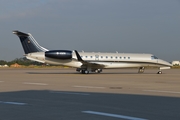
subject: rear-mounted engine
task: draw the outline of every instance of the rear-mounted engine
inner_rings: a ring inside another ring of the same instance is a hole
[[[50,58],[61,59],[65,60],[66,59],[71,59],[72,57],[72,51],[68,50],[50,50],[52,51],[47,51],[45,52],[45,56]]]

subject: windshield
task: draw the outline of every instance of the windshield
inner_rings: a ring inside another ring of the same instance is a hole
[[[159,59],[155,56],[151,56],[151,59]]]

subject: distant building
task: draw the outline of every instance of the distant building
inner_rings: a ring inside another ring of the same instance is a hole
[[[172,61],[172,65],[175,66],[180,66],[180,61]]]
[[[10,67],[6,64],[4,65],[0,65],[0,67]]]

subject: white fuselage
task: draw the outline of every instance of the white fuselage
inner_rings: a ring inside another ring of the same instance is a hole
[[[151,54],[143,54],[125,53],[112,53],[88,52],[79,52],[79,54],[83,60],[93,64],[98,64],[99,65],[98,68],[121,68],[140,67],[156,67],[163,68],[172,66],[171,64],[163,60],[159,59],[153,55]],[[58,65],[68,66],[77,68],[81,68],[82,66],[82,62],[78,61],[76,55],[73,51],[72,55],[72,59],[64,60],[51,58],[45,57],[45,53],[43,52],[36,52],[34,53],[30,53],[26,55],[27,58],[31,60],[49,64]],[[93,68],[93,65],[88,67]]]

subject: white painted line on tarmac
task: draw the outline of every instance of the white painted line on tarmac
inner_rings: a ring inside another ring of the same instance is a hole
[[[82,86],[74,85],[76,86],[72,86],[78,88],[82,88],[95,89],[105,89],[105,87],[101,87],[93,86]]]
[[[91,94],[83,93],[79,93],[67,92],[49,92],[52,93],[62,94],[66,94],[70,95],[68,94],[73,95],[89,95]]]
[[[25,82],[22,84],[34,85],[41,85],[44,86],[49,84],[43,83],[33,83],[29,82]]]
[[[27,103],[14,102],[10,102],[0,101],[0,104],[5,104],[18,105],[27,105]]]
[[[144,90],[142,91],[153,92],[166,93],[167,93],[180,94],[180,92],[172,91],[167,91],[155,90]]]
[[[82,111],[82,113],[92,114],[97,115],[105,116],[110,117],[119,118],[129,120],[146,120],[148,119],[134,117],[122,115],[116,114],[106,113],[102,112],[90,111]]]

